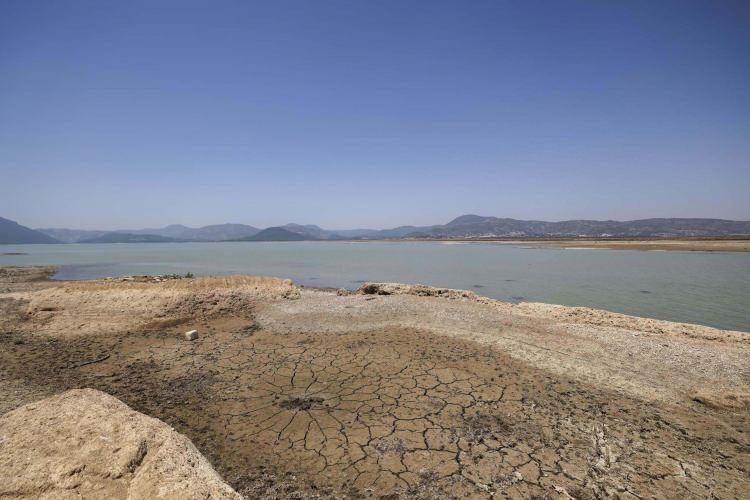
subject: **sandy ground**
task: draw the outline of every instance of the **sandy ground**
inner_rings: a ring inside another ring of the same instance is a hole
[[[43,280],[48,270],[38,269],[0,270],[0,412],[66,389],[90,387],[112,394],[138,411],[160,419],[188,437],[236,490],[248,498],[326,497],[445,498],[534,497],[571,498],[747,498],[750,494],[750,335],[587,309],[526,303],[514,305],[483,298],[468,292],[400,285],[368,285],[356,293],[299,289],[285,279],[238,277],[152,282],[125,281],[54,283]],[[196,328],[199,339],[186,342],[181,332]]]

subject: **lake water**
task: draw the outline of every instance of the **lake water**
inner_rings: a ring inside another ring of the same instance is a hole
[[[21,245],[0,245],[0,252],[22,252],[28,255],[0,255],[0,265],[60,265],[57,279],[82,279],[139,274],[192,273],[196,275],[251,274],[284,277],[306,286],[357,288],[363,281],[388,281],[425,284],[471,290],[479,294],[506,301],[532,301],[600,308],[634,315],[707,325],[750,332],[750,253],[658,252],[653,251],[532,248],[495,244],[450,244],[430,242],[281,242],[228,242],[219,243]]]

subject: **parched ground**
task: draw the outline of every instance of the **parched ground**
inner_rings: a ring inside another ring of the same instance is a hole
[[[26,283],[17,271],[10,279],[0,273],[0,412],[49,394],[86,386],[110,393],[138,411],[160,419],[188,437],[236,490],[248,498],[328,497],[439,498],[539,497],[566,498],[747,498],[750,494],[750,335],[638,318],[599,311],[533,304],[511,305],[485,299],[467,292],[398,285],[371,285],[354,294],[298,289],[288,281],[249,277],[151,282]],[[180,333],[197,328],[200,338],[186,342]]]

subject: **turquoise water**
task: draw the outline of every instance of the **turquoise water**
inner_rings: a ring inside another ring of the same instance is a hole
[[[307,242],[259,243],[228,242],[220,243],[21,245],[0,246],[0,252],[22,252],[28,255],[0,255],[0,265],[52,264],[61,266],[56,279],[82,279],[137,274],[192,273],[196,275],[255,274],[290,278],[301,285],[354,288],[364,281],[390,281],[425,284],[472,290],[479,294],[506,301],[533,301],[600,308],[640,316],[701,324],[750,332],[750,253],[665,252],[624,250],[581,250],[546,248],[537,249],[495,244],[447,244],[432,242]]]

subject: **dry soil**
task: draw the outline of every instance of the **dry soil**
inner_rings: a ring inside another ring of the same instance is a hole
[[[229,484],[245,497],[509,498],[748,498],[750,494],[750,335],[634,317],[594,310],[537,304],[510,305],[460,291],[391,284],[366,285],[357,293],[299,289],[290,282],[271,278],[231,277],[160,282],[115,280],[79,283],[44,282],[45,269],[0,270],[0,332],[0,412],[66,389],[89,387],[109,393],[140,412],[161,419],[189,438]],[[195,328],[199,339],[187,342],[182,333]]]

